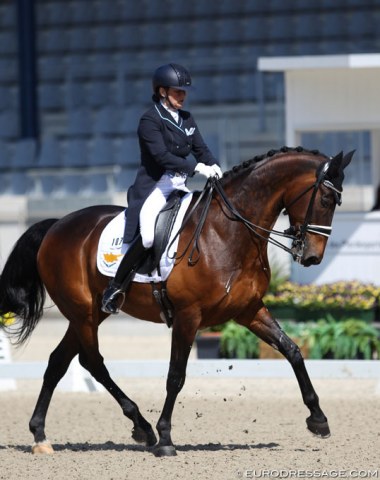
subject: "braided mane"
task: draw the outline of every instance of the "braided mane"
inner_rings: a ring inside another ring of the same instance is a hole
[[[308,150],[300,146],[294,148],[285,146],[284,146],[277,150],[272,149],[265,154],[257,155],[251,159],[242,162],[241,164],[233,166],[230,170],[224,173],[223,178],[238,173],[242,170],[249,167],[253,164],[258,163],[268,158],[274,157],[277,153],[300,152],[304,152],[309,153],[313,155],[318,155],[322,153],[317,150]]]

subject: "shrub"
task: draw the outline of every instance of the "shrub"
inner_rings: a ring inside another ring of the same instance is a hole
[[[364,321],[357,320],[352,318],[341,321],[337,321],[333,316],[327,314],[326,318],[320,319],[314,324],[310,324],[305,334],[309,348],[309,357],[315,359],[330,356],[336,359],[349,359],[362,358],[367,359],[380,358],[380,343],[378,330]]]

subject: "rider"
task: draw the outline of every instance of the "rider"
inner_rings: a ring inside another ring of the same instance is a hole
[[[117,314],[124,299],[124,293],[128,287],[137,269],[141,265],[154,241],[154,230],[156,218],[165,204],[169,194],[175,190],[189,191],[186,186],[187,177],[192,176],[197,172],[208,178],[213,176],[221,177],[222,173],[218,163],[206,145],[190,112],[182,110],[187,93],[192,87],[190,74],[183,66],[173,63],[160,66],[153,75],[153,106],[141,117],[138,128],[138,134],[141,156],[141,164],[138,170],[134,184],[128,190],[128,208],[124,238],[124,243],[130,243],[129,249],[123,258],[114,278],[103,293],[102,310],[107,313]],[[191,153],[194,158],[187,156]]]

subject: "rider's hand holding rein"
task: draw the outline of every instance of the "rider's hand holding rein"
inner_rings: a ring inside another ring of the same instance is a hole
[[[199,173],[207,178],[214,177],[221,178],[223,174],[222,173],[221,169],[218,164],[214,164],[210,166],[203,163],[198,163],[195,168],[195,172]]]

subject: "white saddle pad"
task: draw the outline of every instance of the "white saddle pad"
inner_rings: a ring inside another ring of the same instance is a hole
[[[118,267],[124,255],[128,250],[130,244],[123,243],[123,239],[125,223],[125,213],[123,211],[110,221],[102,233],[99,242],[97,258],[97,266],[99,271],[105,276],[114,277]],[[170,252],[167,247],[161,259],[160,263],[161,277],[155,269],[150,275],[135,274],[133,281],[142,283],[157,282],[163,281],[167,279],[174,265],[175,261],[173,258],[177,250],[179,238],[177,237],[176,241],[170,246]],[[181,206],[177,215],[168,245],[169,246],[174,236],[178,231],[182,224],[183,219],[192,199],[192,193],[188,193],[182,199]]]

